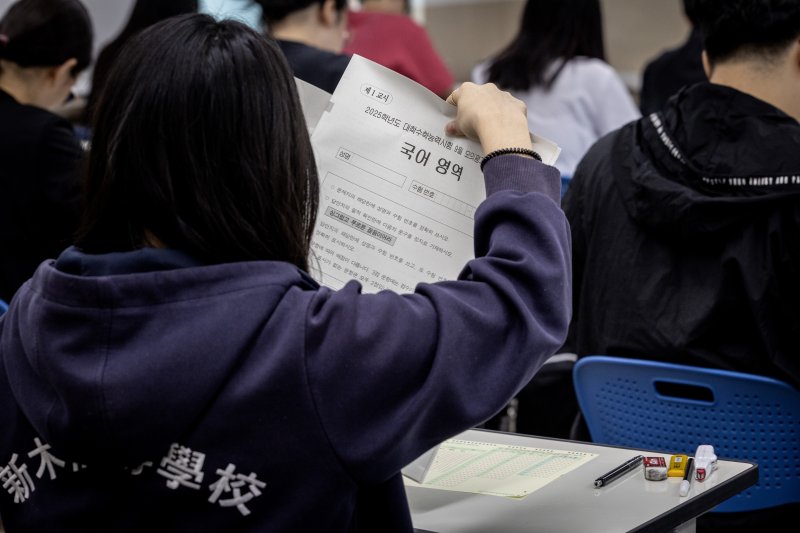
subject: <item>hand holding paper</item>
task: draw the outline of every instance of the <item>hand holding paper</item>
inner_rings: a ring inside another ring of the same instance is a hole
[[[463,84],[448,97],[447,102],[456,106],[457,110],[455,119],[446,125],[446,132],[451,135],[462,135],[480,142],[484,153],[489,153],[497,149],[513,147],[532,148],[532,141],[528,130],[527,113],[525,104],[508,93],[500,90],[493,84],[478,85],[468,82]]]
[[[298,84],[320,174],[320,208],[311,248],[318,263],[312,274],[323,284],[335,289],[354,279],[361,282],[364,293],[387,289],[403,293],[412,292],[418,283],[454,280],[473,255],[474,212],[486,196],[480,161],[487,150],[512,147],[531,148],[531,143],[545,164],[554,164],[560,150],[553,142],[530,135],[523,103],[491,85],[464,84],[449,98],[457,107],[403,76],[358,56],[353,57],[333,96]],[[467,137],[447,134],[450,123]]]

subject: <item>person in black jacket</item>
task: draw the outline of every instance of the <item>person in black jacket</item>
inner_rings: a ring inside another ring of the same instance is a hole
[[[11,6],[0,22],[0,299],[9,301],[21,284],[30,277],[41,261],[55,256],[70,243],[78,222],[78,168],[83,153],[70,124],[50,111],[67,99],[79,73],[90,64],[92,44],[91,22],[85,7],[77,0],[21,0]]]
[[[349,56],[342,53],[347,36],[347,0],[256,0],[262,6],[262,18],[267,30],[278,42],[295,76],[329,93],[333,93],[349,62]]]
[[[691,30],[685,41],[676,48],[665,51],[646,65],[643,74],[640,96],[640,111],[644,114],[660,111],[668,99],[683,87],[708,80],[701,59],[703,48],[703,35],[699,25],[696,4],[696,0],[683,0],[684,12],[691,25]]]
[[[758,374],[800,385],[800,194],[800,3],[781,0],[697,0],[705,39],[704,61],[710,82],[682,89],[664,108],[616,131],[596,143],[579,165],[563,203],[571,225],[573,245],[573,318],[565,350],[583,355],[598,354],[657,360]],[[733,513],[744,530],[753,531],[767,523],[764,516]],[[703,531],[716,516],[712,514],[698,520],[698,531]],[[798,505],[790,509],[778,508],[768,514],[798,513]],[[734,531],[737,524],[726,524],[724,531]]]

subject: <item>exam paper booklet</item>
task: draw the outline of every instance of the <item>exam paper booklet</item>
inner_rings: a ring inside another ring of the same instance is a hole
[[[312,136],[317,124],[330,103],[331,94],[311,84],[297,78],[295,78],[296,85],[308,131],[310,136]]]
[[[418,283],[456,279],[462,268],[473,256],[473,218],[477,207],[485,197],[485,186],[479,163],[483,155],[479,143],[460,137],[448,137],[444,126],[455,117],[456,109],[416,82],[355,54],[332,96],[298,80],[298,87],[317,162],[320,182],[320,207],[312,242],[311,274],[323,285],[336,289],[353,279],[360,281],[365,293],[388,289],[397,292],[412,292]],[[548,140],[533,136],[534,147],[546,163],[553,165],[561,149]]]
[[[434,457],[423,478],[415,478],[407,471],[416,461],[403,470],[405,485],[444,490],[501,496],[516,499],[522,498],[597,457],[594,453],[498,444],[457,439],[450,439],[439,445]],[[426,457],[422,462],[429,462]]]

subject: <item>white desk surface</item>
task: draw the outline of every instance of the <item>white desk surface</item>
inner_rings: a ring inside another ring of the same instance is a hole
[[[689,496],[681,498],[678,494],[680,479],[672,478],[662,481],[646,481],[641,467],[620,477],[605,487],[595,488],[593,483],[595,479],[639,453],[648,456],[662,455],[669,462],[669,454],[565,440],[541,438],[525,435],[476,430],[468,430],[455,438],[494,443],[596,453],[597,457],[520,500],[501,497],[405,486],[414,527],[438,533],[546,533],[577,533],[664,532],[679,527],[758,481],[757,465],[747,462],[719,460],[717,470],[704,482],[692,481]]]

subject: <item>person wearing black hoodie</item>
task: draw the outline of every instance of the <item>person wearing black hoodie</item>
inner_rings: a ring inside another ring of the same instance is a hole
[[[800,2],[780,0],[697,1],[705,42],[703,57],[710,82],[684,87],[664,108],[616,131],[595,143],[579,165],[563,202],[571,227],[573,246],[573,317],[564,350],[581,356],[599,354],[648,359],[752,373],[776,378],[800,387],[800,219]]]
[[[708,80],[702,62],[702,54],[704,41],[695,12],[696,0],[682,0],[684,13],[691,26],[691,30],[685,41],[680,46],[665,51],[646,64],[642,77],[642,84],[640,92],[640,111],[644,114],[660,111],[668,99],[683,87]]]

